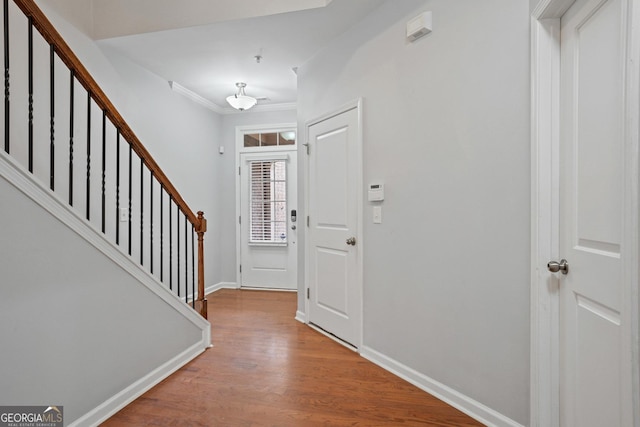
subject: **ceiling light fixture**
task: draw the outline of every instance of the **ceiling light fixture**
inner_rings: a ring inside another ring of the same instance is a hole
[[[238,89],[238,93],[230,96],[226,98],[227,102],[234,108],[241,111],[247,110],[251,108],[256,105],[258,99],[246,95],[245,92],[246,83],[239,82],[235,84]]]

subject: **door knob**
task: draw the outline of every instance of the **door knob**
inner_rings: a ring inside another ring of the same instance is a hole
[[[351,237],[347,239],[346,242],[347,245],[355,246],[356,242],[356,241],[355,237]]]
[[[569,267],[568,263],[566,259],[562,259],[560,262],[554,261],[550,261],[547,265],[549,271],[553,273],[561,272],[565,275],[568,274],[569,268]]]

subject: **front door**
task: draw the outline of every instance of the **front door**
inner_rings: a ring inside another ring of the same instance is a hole
[[[275,152],[248,152],[240,155],[240,230],[240,248],[241,258],[240,269],[241,287],[297,290],[297,202],[297,151],[277,151]]]
[[[360,279],[360,253],[361,243],[357,234],[358,226],[358,203],[360,164],[358,109],[354,108],[308,126],[308,170],[309,178],[308,199],[309,217],[308,250],[309,322],[332,334],[355,347],[359,347],[362,310],[362,293]]]
[[[628,317],[624,314],[622,267],[621,261],[625,248],[622,244],[624,189],[624,129],[625,75],[627,28],[627,0],[577,0],[561,19],[560,196],[560,255],[569,262],[566,276],[561,265],[552,265],[551,269],[558,270],[560,301],[560,425],[581,427],[624,426],[632,420],[631,388],[631,369],[623,338],[624,322]]]

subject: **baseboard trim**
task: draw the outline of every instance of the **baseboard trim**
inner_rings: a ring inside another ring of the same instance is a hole
[[[219,283],[205,287],[204,292],[205,297],[210,294],[215,292],[221,289],[237,289],[237,284],[230,282],[219,282]],[[187,297],[187,301],[189,304],[192,303],[194,296],[191,292]]]
[[[218,291],[222,289],[238,289],[237,283],[233,282],[219,282],[219,283],[212,285],[209,286],[205,288],[205,295],[209,295],[210,294]]]
[[[245,286],[241,286],[237,288],[248,291],[259,291],[280,292],[286,292],[293,293],[297,292],[297,289],[276,288],[274,287],[259,287]]]
[[[208,343],[204,342],[198,342],[180,354],[129,386],[112,397],[83,416],[71,423],[68,427],[87,426],[94,426],[102,423],[156,385],[193,359],[205,351]]]
[[[295,319],[296,320],[304,324],[306,324],[306,317],[305,313],[299,310],[296,312]]]
[[[503,427],[523,427],[522,425],[465,395],[385,355],[367,346],[363,346],[360,350],[361,356],[439,399],[459,410],[482,423],[488,426]]]

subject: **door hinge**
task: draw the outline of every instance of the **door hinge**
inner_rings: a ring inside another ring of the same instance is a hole
[[[310,299],[310,288],[307,288],[307,299]]]
[[[242,273],[242,266],[240,263],[239,268],[239,272]]]
[[[308,143],[304,143],[306,144],[302,144],[306,147],[306,154],[309,155],[310,155],[310,144]]]
[[[238,170],[238,174],[241,175],[241,168],[239,165]]]
[[[307,215],[306,220],[307,227],[310,227],[310,217],[308,216]]]
[[[239,216],[239,224],[241,224],[241,216]]]

